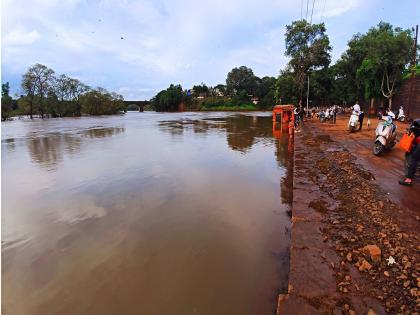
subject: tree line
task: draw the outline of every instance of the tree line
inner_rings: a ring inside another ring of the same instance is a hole
[[[330,65],[330,55],[331,49],[324,24],[309,24],[304,20],[292,22],[286,31],[286,55],[291,58],[286,68],[281,71],[277,86],[278,96],[287,101],[301,103],[305,101],[306,85],[309,77],[310,85],[310,93],[309,98],[317,104],[350,104],[358,101],[362,103],[371,101],[372,106],[375,99],[386,102],[386,106],[392,106],[392,98],[397,92],[400,84],[410,71],[418,66],[409,63],[414,53],[418,52],[418,47],[414,47],[411,30],[394,27],[390,23],[381,22],[376,26],[371,28],[364,34],[359,33],[353,36],[348,43],[348,47],[335,64]]]
[[[94,89],[81,82],[77,79],[66,76],[65,74],[57,75],[53,69],[41,64],[35,64],[28,69],[22,77],[21,86],[23,93],[17,100],[13,100],[10,95],[10,86],[8,82],[2,84],[2,120],[6,120],[13,115],[29,115],[31,119],[36,115],[42,118],[49,117],[62,117],[88,115],[106,115],[115,114],[125,109],[123,96],[99,87]]]
[[[285,39],[285,55],[289,58],[289,62],[277,77],[257,77],[250,68],[243,66],[232,69],[227,75],[225,84],[221,84],[211,87],[204,84],[193,86],[192,89],[183,90],[181,85],[172,85],[167,89],[160,92],[151,100],[152,106],[156,111],[177,111],[181,103],[187,109],[199,110],[203,109],[236,107],[237,108],[251,104],[256,109],[269,109],[275,104],[297,104],[305,105],[308,98],[311,106],[319,106],[335,104],[374,103],[375,99],[385,106],[392,106],[392,99],[404,79],[408,78],[411,72],[420,75],[420,68],[418,64],[410,64],[413,55],[418,53],[419,47],[414,47],[411,30],[393,26],[385,22],[381,22],[363,34],[358,33],[349,40],[347,49],[335,63],[331,65],[331,47],[324,23],[312,24],[303,19],[286,26]]]
[[[178,111],[181,103],[186,110],[193,110],[226,109],[233,107],[237,108],[260,109],[267,109],[272,107],[274,103],[274,91],[276,78],[267,76],[262,78],[257,77],[249,67],[242,66],[232,69],[227,75],[226,84],[219,84],[213,87],[205,84],[195,85],[190,89],[183,90],[182,86],[172,84],[166,89],[161,91],[151,99],[151,105],[154,110],[159,111]],[[253,100],[258,100],[257,104],[253,104]]]

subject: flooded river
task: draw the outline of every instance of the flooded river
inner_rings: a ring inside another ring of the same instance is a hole
[[[35,120],[16,120],[2,124],[2,314],[146,314],[275,314],[277,293],[286,291],[288,275],[289,219],[292,174],[287,135],[274,138],[270,113],[129,113],[124,116]]]

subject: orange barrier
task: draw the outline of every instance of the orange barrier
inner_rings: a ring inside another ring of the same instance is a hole
[[[291,136],[293,133],[295,116],[294,118],[294,105],[277,105],[273,107],[273,119],[272,117],[273,125],[273,135],[277,138],[280,136],[283,130],[288,131]]]
[[[276,122],[288,123],[291,119],[294,123],[294,105],[275,105],[273,108],[273,121]]]

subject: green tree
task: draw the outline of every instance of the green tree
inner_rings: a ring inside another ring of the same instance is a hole
[[[384,22],[380,22],[376,27],[372,27],[366,34],[357,34],[349,41],[347,50],[337,63],[340,77],[348,79],[347,86],[352,86],[356,100],[362,96],[366,99],[371,99],[372,106],[374,98],[385,97],[388,101],[390,107],[392,104],[392,97],[396,92],[404,71],[410,59],[412,46],[411,34],[409,30],[403,30],[400,28],[393,28],[391,24]]]
[[[198,97],[198,96],[202,96],[207,97],[209,94],[209,87],[207,87],[207,85],[203,83],[200,84],[202,85],[194,85],[192,89],[193,91],[193,96]]]
[[[401,81],[403,72],[410,60],[411,56],[412,42],[410,30],[403,30],[400,28],[393,28],[391,24],[382,22],[375,28],[370,29],[366,36],[369,46],[368,52],[364,62],[369,61],[374,68],[375,66],[380,78],[381,86],[381,92],[388,101],[390,109],[392,105],[392,97],[396,92],[396,88],[399,82]]]
[[[354,103],[357,96],[354,81],[351,77],[351,73],[347,70],[348,64],[343,59],[339,59],[333,67],[332,65],[329,69],[331,77],[330,101],[335,104],[342,104],[342,105]]]
[[[219,84],[215,86],[214,89],[218,97],[219,96],[226,96],[226,85],[220,84]]]
[[[124,100],[122,96],[118,94],[109,92],[105,89],[98,87],[83,94],[80,98],[81,107],[83,112],[90,115],[109,115],[116,114],[123,110],[124,106],[123,102]]]
[[[258,82],[256,90],[255,95],[256,96],[261,99],[265,97],[270,92],[275,90],[276,78],[267,76],[261,78]]]
[[[300,95],[299,87],[297,85],[294,74],[289,66],[282,70],[276,82],[275,87],[275,99],[277,103],[284,104],[293,104],[297,105]]]
[[[159,92],[156,96],[151,99],[151,104],[153,108],[157,111],[178,111],[181,103],[183,101],[184,95],[181,85],[175,85],[171,84],[167,89]]]
[[[1,120],[4,121],[10,118],[11,113],[13,109],[13,100],[11,96],[9,95],[10,91],[10,87],[9,82],[5,82],[7,83],[2,84],[2,88],[1,107]]]
[[[53,82],[54,78],[54,71],[46,66],[41,64],[36,64],[29,68],[27,72],[23,75],[22,84],[22,88],[26,93],[29,99],[30,114],[30,118],[33,119],[34,107],[34,102],[36,96],[38,99],[38,110],[43,118],[44,117],[45,111],[44,105],[44,100]]]
[[[293,21],[292,24],[286,26],[285,43],[286,41],[286,50],[285,55],[291,58],[289,64],[293,71],[293,76],[299,90],[299,99],[302,99],[304,89],[304,85],[309,72],[315,69],[323,67],[328,67],[331,58],[330,55],[331,48],[328,36],[326,34],[326,29],[324,23],[316,24],[310,24],[305,20]]]
[[[313,105],[318,105],[322,106],[326,105],[330,103],[330,98],[332,82],[332,77],[330,68],[322,68],[314,71],[310,74],[310,82],[311,86],[310,91],[310,98],[313,102],[312,106]]]
[[[257,78],[251,69],[244,66],[240,66],[242,67],[232,69],[227,75],[226,84],[226,90],[229,95],[234,95],[244,90],[247,94],[252,95],[255,93],[257,86]]]

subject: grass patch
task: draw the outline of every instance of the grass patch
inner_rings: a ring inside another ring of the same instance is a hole
[[[258,110],[257,106],[253,104],[242,104],[240,105],[231,106],[225,105],[219,105],[208,107],[205,106],[201,109],[204,111],[249,111],[253,111]]]

